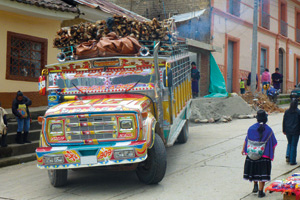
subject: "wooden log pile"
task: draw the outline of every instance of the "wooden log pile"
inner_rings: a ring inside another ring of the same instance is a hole
[[[129,36],[134,37],[138,40],[147,41],[168,41],[172,34],[169,32],[167,27],[165,26],[155,18],[151,21],[147,22],[140,22],[133,19],[129,19],[125,17],[115,15],[111,20],[112,24],[108,23],[104,20],[98,21],[95,23],[82,23],[68,27],[62,28],[58,31],[53,43],[55,48],[61,48],[71,46],[78,45],[83,42],[91,40],[98,40],[102,37],[104,37],[110,32],[115,32],[118,36],[123,37]]]

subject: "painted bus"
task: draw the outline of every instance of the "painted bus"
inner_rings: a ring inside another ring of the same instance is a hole
[[[111,57],[100,57],[81,60],[62,60],[58,63],[47,65],[40,78],[39,87],[41,94],[45,94],[45,88],[47,88],[48,98],[48,109],[44,116],[38,117],[42,127],[39,147],[36,150],[37,168],[48,170],[48,174],[51,184],[55,187],[67,185],[68,169],[96,167],[128,168],[128,170],[135,170],[140,181],[146,184],[154,184],[160,182],[164,177],[167,165],[165,148],[171,146],[175,143],[186,143],[188,139],[188,120],[191,114],[191,80],[190,59],[186,49],[176,43],[171,52],[160,52],[163,43],[156,42],[152,50],[145,47],[146,52],[142,52],[142,56],[129,57],[125,56]]]

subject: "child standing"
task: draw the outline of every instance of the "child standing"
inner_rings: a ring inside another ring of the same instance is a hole
[[[28,139],[28,137],[30,126],[30,115],[28,107],[31,106],[32,102],[28,97],[24,96],[22,92],[18,90],[16,98],[13,100],[12,107],[12,111],[15,116],[16,116],[18,124],[17,134],[16,139],[15,139],[18,144],[31,143]],[[22,136],[22,131],[24,130],[23,139]]]
[[[240,85],[240,92],[241,94],[245,94],[245,83],[243,78],[241,78]]]
[[[1,143],[1,147],[7,147],[6,141],[7,133],[7,119],[6,117],[7,113],[1,106],[1,101],[0,104],[0,133],[2,136]]]

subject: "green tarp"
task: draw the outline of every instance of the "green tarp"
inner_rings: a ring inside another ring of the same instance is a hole
[[[209,95],[203,96],[206,98],[226,97],[228,96],[228,94],[226,90],[226,86],[224,78],[212,54],[210,54],[210,76]]]

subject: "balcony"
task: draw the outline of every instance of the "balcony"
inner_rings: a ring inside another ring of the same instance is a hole
[[[280,34],[286,37],[288,36],[288,23],[282,20],[280,20]]]
[[[300,29],[296,28],[296,41],[300,43]]]
[[[267,29],[270,29],[270,14],[263,11],[262,11],[261,26]]]

